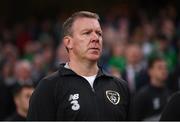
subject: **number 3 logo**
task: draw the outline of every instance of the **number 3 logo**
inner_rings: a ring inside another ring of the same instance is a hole
[[[73,104],[71,108],[73,108],[71,109],[75,111],[79,110],[80,106],[77,100],[73,100],[72,102],[71,100],[71,104]]]

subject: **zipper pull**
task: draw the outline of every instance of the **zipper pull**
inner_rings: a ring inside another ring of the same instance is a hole
[[[95,90],[92,86],[92,91],[95,92]]]

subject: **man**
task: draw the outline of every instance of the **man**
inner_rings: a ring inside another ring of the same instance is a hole
[[[27,84],[33,84],[33,82],[31,76],[32,75],[31,64],[29,61],[25,60],[21,60],[17,62],[15,68],[14,67],[15,80],[13,85],[20,84],[20,85]]]
[[[10,116],[5,120],[14,121],[25,121],[27,116],[29,105],[29,100],[31,96],[34,89],[35,88],[31,85],[27,85],[26,84],[22,85],[17,85],[15,89],[14,87],[14,100],[16,107],[16,111]]]
[[[167,70],[167,66],[166,62],[163,58],[159,57],[155,57],[151,59],[150,59],[148,63],[148,72],[150,79],[150,83],[142,88],[135,96],[132,105],[132,120],[151,120],[149,121],[155,120],[159,120],[160,115],[163,109],[166,104],[171,92],[167,89],[165,80],[166,81],[168,74]]]
[[[146,72],[145,71],[145,65],[143,61],[142,62],[143,55],[141,49],[141,48],[138,44],[134,43],[129,43],[126,48],[125,53],[126,63],[125,70],[120,74],[122,74],[122,78],[126,80],[128,83],[129,88],[130,92],[132,95],[132,96],[137,92],[145,85],[147,84],[147,81],[148,77]]]
[[[126,82],[107,75],[98,67],[97,62],[100,56],[102,49],[102,31],[99,22],[99,18],[97,14],[85,11],[82,11],[75,13],[69,18],[65,22],[63,26],[63,40],[68,52],[69,57],[69,61],[65,65],[61,65],[58,71],[40,81],[30,101],[30,108],[28,114],[28,120],[126,120],[128,115],[129,97],[128,89]]]

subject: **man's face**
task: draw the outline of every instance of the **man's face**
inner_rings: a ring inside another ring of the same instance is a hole
[[[72,30],[72,35],[70,39],[71,39],[71,50],[70,50],[74,55],[76,57],[81,60],[96,61],[98,60],[101,54],[102,50],[102,31],[99,23],[98,20],[90,18],[79,18],[73,23]]]
[[[127,49],[126,53],[126,57],[129,63],[134,64],[140,63],[138,62],[141,60],[142,56],[141,49],[137,46],[131,46]]]
[[[161,60],[160,61],[156,61],[153,66],[150,70],[150,74],[152,78],[153,77],[159,81],[160,81],[164,82],[166,79],[168,75],[167,66],[165,61]]]

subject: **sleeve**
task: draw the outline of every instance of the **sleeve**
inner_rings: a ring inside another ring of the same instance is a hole
[[[54,91],[55,87],[55,82],[50,80],[44,79],[42,80],[41,80],[39,84],[36,88],[30,99],[29,109],[28,111],[27,120],[31,121],[34,120],[55,120],[56,118],[56,107],[54,94],[56,93]]]
[[[160,120],[162,121],[173,120],[177,120],[175,121],[180,120],[180,92],[178,93],[173,95],[168,103],[165,108],[161,116]]]

